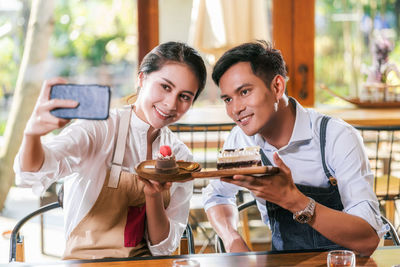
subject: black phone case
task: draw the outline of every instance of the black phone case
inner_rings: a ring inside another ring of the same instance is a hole
[[[109,114],[109,109],[111,92],[110,87],[101,85],[91,84],[87,85],[73,84],[58,84],[52,86],[50,93],[50,99],[70,99],[79,102],[79,105],[75,108],[58,108],[49,112],[56,117],[67,119],[73,119],[77,118],[80,119],[103,120],[107,119]]]

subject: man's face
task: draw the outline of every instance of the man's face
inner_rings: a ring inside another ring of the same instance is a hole
[[[274,113],[274,103],[277,101],[276,96],[273,91],[266,87],[263,81],[253,73],[249,62],[239,62],[228,69],[222,76],[220,80],[221,98],[225,102],[226,112],[245,133],[245,134],[250,136],[260,132],[267,124]]]

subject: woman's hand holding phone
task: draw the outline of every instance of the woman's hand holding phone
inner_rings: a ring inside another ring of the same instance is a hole
[[[25,135],[34,136],[42,136],[56,129],[61,128],[67,124],[70,120],[66,119],[58,118],[52,115],[50,111],[56,108],[74,108],[80,104],[76,101],[72,100],[54,99],[50,99],[50,91],[52,86],[56,84],[65,84],[66,80],[62,78],[55,78],[53,79],[47,80],[44,82],[39,96],[34,109],[28,122],[24,132]]]

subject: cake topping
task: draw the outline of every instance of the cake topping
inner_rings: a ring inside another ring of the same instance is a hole
[[[160,149],[160,154],[165,157],[171,156],[172,155],[172,151],[170,147],[167,145],[163,145],[165,146],[161,146]]]

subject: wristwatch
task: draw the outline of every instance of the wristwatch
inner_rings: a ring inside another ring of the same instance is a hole
[[[301,223],[306,223],[310,222],[314,214],[315,206],[315,200],[311,198],[309,198],[310,200],[307,206],[302,210],[298,211],[293,214],[293,219],[298,222]]]

